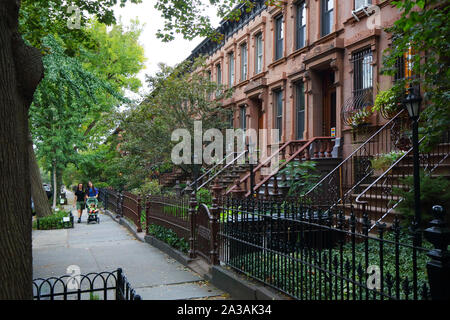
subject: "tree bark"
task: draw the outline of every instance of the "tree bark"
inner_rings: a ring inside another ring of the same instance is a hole
[[[58,196],[58,190],[56,174],[56,162],[54,162],[53,167],[53,202],[52,207],[54,211],[56,208],[56,204]]]
[[[31,192],[33,201],[35,206],[36,216],[41,217],[48,216],[52,214],[51,207],[49,203],[47,195],[44,189],[41,177],[39,168],[33,148],[33,145],[31,137],[29,137],[29,145],[28,149],[29,153],[30,177],[31,183]]]
[[[38,50],[25,45],[18,31],[18,17],[20,1],[16,0],[0,0],[0,151],[0,175],[1,179],[0,200],[0,299],[32,299],[33,295],[32,283],[31,206],[31,197],[28,142],[29,131],[28,126],[28,112],[35,90],[43,75],[42,59]]]

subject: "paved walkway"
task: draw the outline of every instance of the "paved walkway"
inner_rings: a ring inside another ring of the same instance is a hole
[[[90,272],[112,271],[121,267],[132,286],[141,297],[149,300],[156,299],[170,300],[179,299],[219,299],[227,297],[223,292],[215,288],[206,282],[198,275],[150,245],[137,240],[126,228],[113,221],[108,215],[100,214],[101,224],[86,224],[86,215],[84,213],[81,224],[75,223],[74,229],[52,230],[33,230],[33,278],[45,278],[64,275],[68,266],[75,265],[79,266],[83,275]],[[75,209],[72,214],[77,217]],[[68,199],[71,204],[72,199]],[[71,194],[67,197],[72,198]]]

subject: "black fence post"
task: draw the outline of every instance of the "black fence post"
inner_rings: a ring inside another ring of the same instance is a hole
[[[123,269],[119,268],[117,270],[116,290],[116,300],[124,300],[123,294],[122,275],[122,270]]]
[[[108,209],[108,205],[109,191],[108,189],[104,189],[104,210],[106,211]]]
[[[196,254],[195,249],[195,233],[196,221],[195,221],[197,206],[196,195],[195,193],[189,185],[186,190],[187,194],[191,195],[190,196],[189,205],[189,214],[190,230],[189,243],[190,247],[189,249],[189,253],[188,253],[190,258],[195,258]]]
[[[210,255],[212,265],[219,265],[219,246],[218,242],[219,224],[221,211],[220,206],[220,199],[222,192],[222,185],[221,187],[217,178],[213,187],[212,186],[213,192],[213,206],[211,210],[212,217],[211,224],[211,253]]]
[[[123,204],[124,196],[122,192],[120,192],[118,196],[119,202],[117,209],[117,214],[121,217],[123,217]]]
[[[445,212],[443,206],[433,206],[433,212],[434,220],[430,221],[431,227],[424,231],[425,238],[434,245],[434,249],[430,250],[427,255],[432,259],[427,264],[427,270],[432,300],[450,300],[450,253],[447,249],[450,242],[450,230],[444,220]]]

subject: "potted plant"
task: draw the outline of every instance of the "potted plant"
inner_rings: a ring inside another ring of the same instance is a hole
[[[377,95],[372,110],[374,112],[379,111],[383,118],[388,120],[394,117],[403,108],[402,103],[402,98],[404,94],[404,88],[398,86],[394,86],[389,89],[384,91],[380,91]]]
[[[366,108],[365,108],[357,110],[351,117],[350,120],[350,126],[354,129],[356,129],[369,122],[369,119],[372,113]]]
[[[379,176],[385,172],[390,166],[402,156],[404,155],[404,151],[391,151],[391,152],[384,154],[380,154],[371,159],[371,165],[374,170],[374,174],[375,176]]]

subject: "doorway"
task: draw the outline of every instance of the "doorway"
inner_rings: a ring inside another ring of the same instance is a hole
[[[334,84],[335,80],[335,72],[332,70],[328,70],[322,73],[323,104],[322,127],[322,136],[336,136],[336,89]]]

